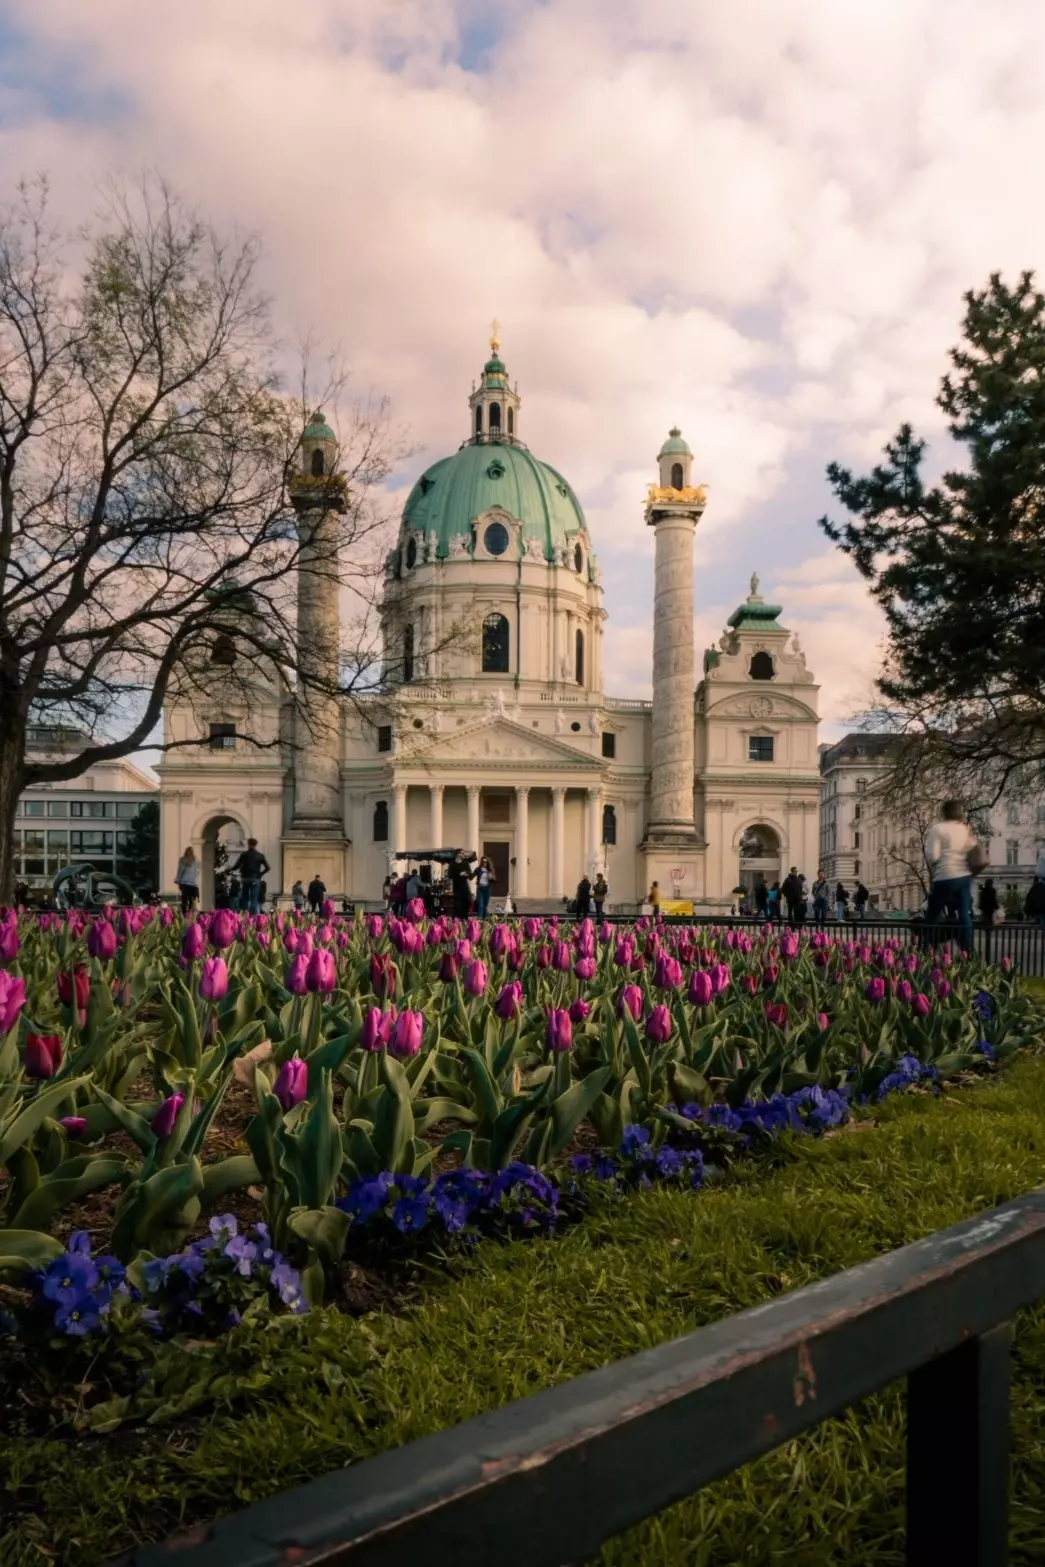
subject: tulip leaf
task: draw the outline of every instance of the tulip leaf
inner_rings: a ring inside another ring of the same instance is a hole
[[[225,1198],[229,1193],[258,1183],[262,1177],[255,1159],[249,1155],[235,1155],[203,1167],[203,1188],[200,1199],[204,1208],[208,1208]]]
[[[499,1114],[503,1106],[502,1096],[490,1075],[482,1055],[471,1047],[464,1047],[461,1051],[461,1057],[468,1072],[478,1100],[482,1118],[488,1125],[492,1124]]]
[[[15,1228],[37,1229],[49,1225],[63,1208],[93,1192],[123,1179],[130,1169],[125,1159],[87,1154],[68,1161],[53,1172],[30,1193],[16,1212],[13,1222]]]
[[[19,1278],[27,1272],[46,1269],[52,1261],[63,1254],[64,1248],[61,1242],[46,1234],[37,1231],[12,1228],[0,1230],[0,1274]]]
[[[181,1145],[180,1152],[186,1156],[197,1155],[201,1153],[206,1135],[219,1108],[232,1079],[232,1070],[230,1065],[215,1090],[205,1102],[201,1110],[193,1118]],[[191,1094],[186,1094],[186,1102],[192,1114],[191,1101]]]
[[[455,1120],[467,1126],[476,1124],[479,1118],[477,1114],[465,1108],[452,1099],[444,1098],[434,1098],[415,1102],[414,1117],[414,1129],[416,1133],[423,1133],[429,1130],[441,1120]]]
[[[603,1066],[571,1086],[566,1092],[558,1097],[551,1106],[551,1131],[550,1156],[554,1157],[565,1148],[572,1138],[576,1130],[602,1092],[611,1075],[611,1067]]]
[[[386,1090],[378,1106],[372,1139],[383,1169],[398,1174],[411,1173],[413,1162],[414,1108],[406,1075],[401,1065],[386,1055],[381,1059],[381,1076]]]
[[[331,1269],[337,1266],[341,1261],[351,1221],[349,1214],[330,1204],[317,1209],[298,1208],[292,1211],[288,1221],[290,1231],[306,1242],[316,1254],[324,1268]]]
[[[69,1098],[92,1080],[88,1077],[79,1077],[71,1079],[62,1079],[41,1090],[6,1126],[0,1133],[0,1166],[6,1166],[13,1152],[29,1141],[39,1126],[64,1100]]]

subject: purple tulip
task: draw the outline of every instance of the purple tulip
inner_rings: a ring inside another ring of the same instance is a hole
[[[603,921],[598,930],[598,937],[601,942],[606,943],[612,939],[613,931],[612,925],[607,921]]]
[[[87,1128],[87,1121],[84,1117],[72,1115],[61,1118],[59,1122],[69,1137],[77,1138],[83,1135]]]
[[[494,1012],[501,1020],[508,1021],[514,1019],[521,1010],[523,998],[523,988],[521,983],[517,981],[512,981],[503,985],[494,1004]]]
[[[703,1007],[709,1005],[712,999],[713,989],[711,974],[699,969],[691,974],[688,990],[688,998],[693,1005]]]
[[[301,1102],[305,1097],[307,1090],[307,1067],[305,1062],[295,1056],[280,1067],[273,1086],[273,1092],[284,1111],[288,1111]]]
[[[546,1042],[549,1050],[556,1053],[562,1053],[570,1050],[572,1043],[572,1025],[569,1012],[561,1008],[551,1008],[548,1013],[546,1035]]]
[[[0,1038],[4,1037],[14,1026],[26,1002],[26,990],[24,981],[21,977],[13,976],[5,971],[0,971]]]
[[[781,1002],[771,1002],[766,1004],[765,1013],[767,1022],[781,1029],[786,1029],[788,1020],[787,1006]]]
[[[532,916],[527,916],[523,922],[523,934],[526,940],[535,940],[540,934],[541,928],[541,924],[540,920]]]
[[[483,931],[483,927],[481,922],[475,918],[469,918],[465,927],[465,933],[468,940],[474,943],[481,941]]]
[[[19,952],[19,938],[17,924],[11,919],[0,925],[0,961],[9,962],[13,961]]]
[[[622,1016],[626,1010],[634,1021],[638,1021],[642,1014],[644,1002],[641,988],[633,984],[629,984],[622,987],[618,1000],[617,1007],[618,1015]]]
[[[877,976],[872,978],[867,982],[865,993],[867,1000],[873,1004],[878,1004],[884,1001],[886,994],[886,984],[885,979]]]
[[[325,948],[317,947],[308,959],[305,980],[306,989],[315,993],[329,993],[335,989],[337,977],[335,960],[333,954]]]
[[[730,971],[727,965],[722,963],[714,963],[709,970],[713,993],[719,995],[728,988],[730,981]]]
[[[303,929],[298,932],[296,948],[296,953],[307,958],[310,957],[314,949],[315,943],[311,930]]]
[[[546,944],[542,944],[537,950],[535,958],[536,967],[539,969],[544,969],[548,968],[551,962],[552,954],[551,948]]]
[[[670,1009],[662,1003],[654,1006],[647,1017],[645,1025],[645,1033],[647,1038],[654,1043],[664,1043],[671,1037],[672,1023]]]
[[[946,980],[940,980],[935,986],[936,994],[940,1000],[945,1000],[949,998],[952,988],[950,982]]]
[[[574,974],[580,981],[590,981],[596,974],[596,962],[594,956],[580,956],[574,964]]]
[[[380,915],[369,915],[366,919],[366,929],[368,937],[372,942],[380,939],[384,932],[384,918]]]
[[[206,942],[203,929],[198,923],[194,922],[186,926],[181,943],[181,954],[187,960],[192,961],[201,957],[205,949]]]
[[[184,1102],[184,1094],[176,1093],[167,1098],[160,1104],[151,1121],[151,1129],[160,1140],[166,1140],[171,1134],[174,1128],[178,1114]]]
[[[114,957],[117,947],[117,935],[112,925],[106,918],[92,923],[88,929],[86,941],[88,953],[102,961],[106,961]]]
[[[488,983],[488,972],[486,964],[482,960],[473,958],[465,966],[463,980],[465,992],[472,996],[479,996],[485,994]]]
[[[456,956],[452,953],[444,953],[441,959],[437,977],[444,983],[453,983],[458,977],[458,962]]]
[[[334,901],[328,898],[324,900],[321,906],[321,913],[324,919],[333,919],[336,913],[336,909]]]
[[[917,1017],[924,1018],[928,1017],[932,1008],[932,1001],[928,994],[921,993],[917,993],[913,995],[911,1002],[912,1009]]]
[[[363,1049],[372,1053],[380,1052],[388,1043],[396,1014],[394,1007],[387,1013],[376,1007],[367,1009],[364,1019],[360,1042]]]
[[[489,943],[491,955],[499,961],[506,956],[513,943],[512,934],[508,926],[503,923],[494,924]]]
[[[904,979],[897,982],[896,987],[896,995],[898,1000],[905,1004],[911,1004],[914,992],[911,981]]]
[[[653,978],[653,983],[658,989],[667,990],[674,990],[680,988],[682,981],[682,968],[677,959],[669,956],[663,952],[659,952],[657,958]]]
[[[199,982],[199,993],[202,998],[212,1001],[219,1001],[226,996],[228,989],[228,971],[225,961],[219,957],[206,959],[202,966]]]
[[[589,1003],[581,997],[577,997],[572,1003],[569,1009],[569,1016],[573,1024],[580,1024],[590,1015],[591,1007]]]
[[[421,1049],[423,1033],[423,1014],[419,1011],[404,1010],[394,1021],[388,1045],[389,1053],[399,1058],[406,1059],[417,1055]]]
[[[797,933],[789,931],[783,934],[780,941],[780,956],[786,960],[792,960],[797,956],[799,948],[799,939]]]
[[[557,971],[566,972],[570,970],[572,961],[569,947],[566,941],[555,941],[552,951],[552,965]]]
[[[210,942],[218,950],[224,950],[231,946],[236,938],[238,930],[238,921],[232,911],[225,909],[220,909],[213,915],[210,925]]]
[[[299,995],[305,994],[308,988],[307,981],[308,963],[309,961],[303,953],[298,953],[292,960],[285,974],[285,986],[292,994]]]

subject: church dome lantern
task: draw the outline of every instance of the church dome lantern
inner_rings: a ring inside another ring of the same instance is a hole
[[[672,428],[658,455],[659,475],[660,488],[681,491],[689,490],[691,483],[691,471],[693,456],[691,449],[677,426]]]
[[[296,470],[290,480],[291,501],[297,511],[320,509],[345,511],[345,480],[338,470],[339,449],[336,434],[327,422],[322,409],[316,409],[312,414],[301,436]]]
[[[520,400],[517,390],[510,385],[507,369],[499,354],[500,341],[497,321],[492,326],[490,341],[491,355],[484,364],[478,386],[474,387],[469,399],[471,414],[471,440],[476,443],[514,444],[518,441]]]

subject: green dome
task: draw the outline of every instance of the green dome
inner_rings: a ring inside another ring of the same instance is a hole
[[[565,548],[585,525],[583,511],[571,488],[555,469],[535,458],[526,448],[516,443],[466,443],[456,454],[438,461],[426,470],[414,486],[403,509],[402,532],[418,531],[436,536],[436,559],[448,558],[452,537],[470,533],[473,520],[489,509],[497,506],[522,523],[522,538],[539,540],[545,560],[553,560],[557,549]]]
[[[336,441],[335,433],[326,422],[322,409],[317,409],[312,415],[303,433],[303,439]]]
[[[673,427],[669,432],[669,436],[660,450],[658,457],[662,457],[674,455],[680,455],[693,456],[692,452],[688,444],[677,427]]]
[[[500,358],[495,352],[483,367],[484,373],[487,376],[506,377],[506,366]]]

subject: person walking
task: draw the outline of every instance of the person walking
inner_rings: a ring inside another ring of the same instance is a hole
[[[320,913],[326,894],[326,887],[317,870],[310,882],[307,891],[307,896],[310,912],[316,916]]]
[[[603,873],[599,871],[592,889],[592,895],[596,919],[602,922],[605,902],[608,896],[609,889]]]
[[[661,896],[658,881],[653,881],[650,888],[647,901],[652,908],[655,916],[659,915],[661,903]]]
[[[294,882],[291,891],[291,896],[295,912],[299,913],[303,911],[306,902],[304,887],[300,878]]]
[[[181,898],[181,911],[184,917],[188,915],[199,896],[200,864],[196,857],[193,846],[189,845],[185,849],[178,865],[175,877],[175,883],[179,890]]]
[[[251,836],[247,841],[247,846],[239,857],[233,872],[238,875],[240,885],[238,901],[239,909],[256,916],[260,911],[261,877],[271,869],[266,857],[257,849],[257,840]]]
[[[848,891],[840,880],[836,885],[835,894],[835,909],[836,919],[840,922],[844,922],[848,905]]]
[[[755,888],[755,903],[756,913],[759,918],[764,918],[767,914],[769,902],[769,890],[763,877],[760,876]]]
[[[591,913],[591,906],[592,884],[586,873],[578,884],[576,895],[576,913],[578,920],[588,918]]]
[[[779,881],[775,881],[769,888],[767,892],[767,913],[770,923],[776,922],[780,916],[780,904],[781,890]]]
[[[870,895],[868,890],[859,880],[854,897],[854,901],[856,913],[856,917],[858,921],[864,920],[866,916],[866,906],[869,900]]]
[[[1025,916],[1036,921],[1040,925],[1045,925],[1045,879],[1036,875],[1034,880],[1027,894],[1024,907]]]
[[[998,894],[992,879],[988,877],[980,886],[978,898],[979,911],[983,925],[988,928],[993,926],[999,906]]]
[[[458,849],[455,858],[450,867],[450,876],[453,900],[453,913],[459,919],[467,918],[471,902],[470,882],[472,873],[463,849]]]
[[[943,803],[940,820],[933,824],[926,837],[925,850],[926,861],[931,871],[931,881],[926,918],[929,942],[934,943],[939,939],[936,927],[945,909],[951,910],[957,919],[964,952],[973,952],[972,900],[973,852],[981,853],[964,818],[960,802],[951,798]]]
[[[813,884],[812,891],[814,920],[818,926],[822,928],[827,918],[830,890],[822,869],[818,870],[816,879]]]
[[[786,907],[788,921],[794,928],[798,923],[798,914],[801,897],[801,881],[796,867],[792,865],[788,875],[785,879],[781,891]]]
[[[476,916],[482,919],[486,917],[493,886],[496,879],[494,869],[489,858],[484,855],[480,859],[474,874],[476,883]]]

